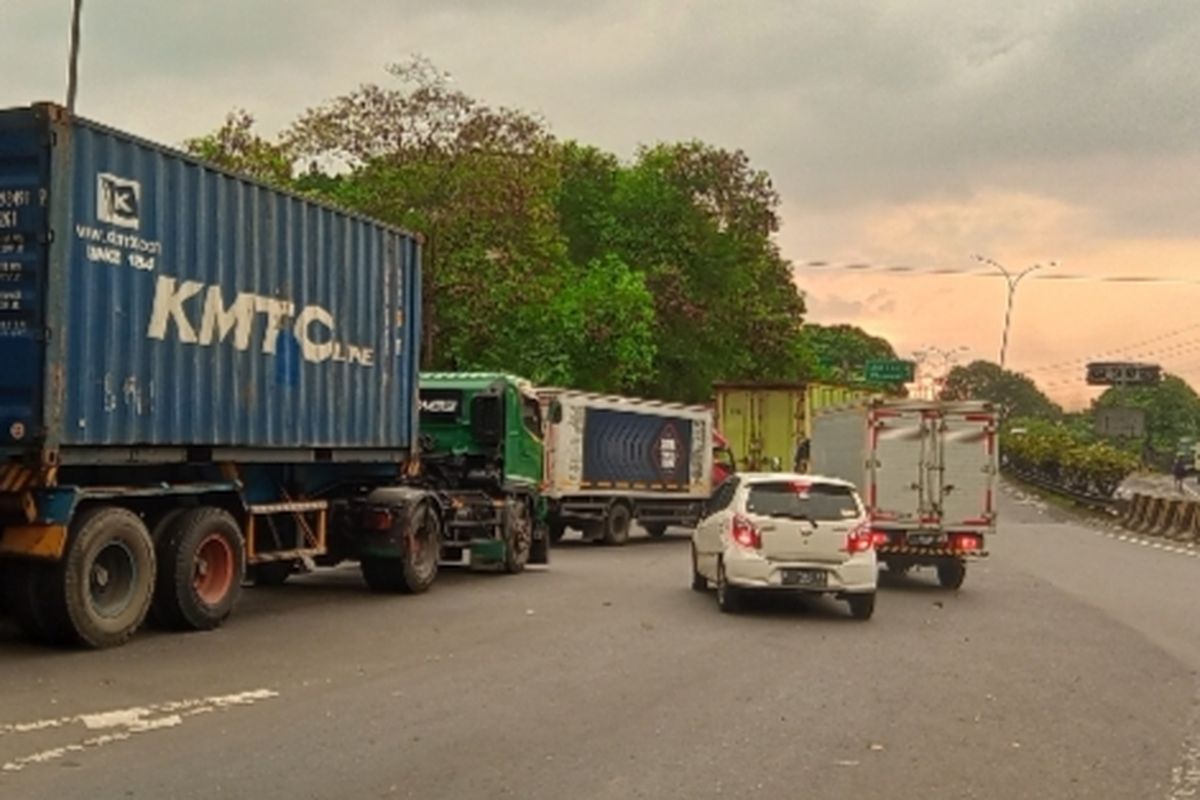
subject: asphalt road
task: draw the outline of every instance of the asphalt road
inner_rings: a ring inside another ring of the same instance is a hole
[[[688,590],[687,538],[681,534],[613,550],[563,542],[550,569],[513,577],[450,573],[421,598],[392,598],[367,595],[352,569],[310,576],[281,588],[250,591],[234,619],[219,632],[192,635],[140,634],[129,646],[106,652],[53,652],[28,645],[0,624],[0,798],[290,798],[783,798],[1184,798],[1200,788],[1197,694],[1200,659],[1200,557],[1137,545],[1058,518],[1054,510],[1009,498],[990,561],[973,568],[959,594],[940,591],[927,572],[885,588],[872,622],[853,622],[838,602],[771,599],[734,618],[718,614],[713,597]]]

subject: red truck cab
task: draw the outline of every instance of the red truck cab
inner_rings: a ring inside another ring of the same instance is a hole
[[[736,472],[736,462],[728,441],[722,433],[714,428],[713,433],[713,452],[712,485],[714,490],[733,474]]]

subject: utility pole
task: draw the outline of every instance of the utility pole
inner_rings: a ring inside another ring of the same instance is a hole
[[[67,95],[67,110],[70,115],[74,115],[78,81],[78,59],[80,44],[80,23],[82,0],[72,0],[72,12],[70,34]]]
[[[1027,275],[1046,266],[1052,267],[1057,266],[1057,262],[1051,261],[1047,265],[1035,264],[1014,275],[1007,268],[990,258],[977,254],[973,256],[976,261],[995,268],[1003,275],[1007,284],[1007,300],[999,362],[1001,369],[1005,369],[1006,361],[1006,354],[1016,289],[1022,279]]]

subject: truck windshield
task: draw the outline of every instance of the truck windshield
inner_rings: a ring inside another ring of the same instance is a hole
[[[815,521],[838,521],[852,519],[859,515],[859,507],[854,490],[847,486],[780,481],[754,484],[750,487],[746,503],[746,512],[761,516],[804,519]]]

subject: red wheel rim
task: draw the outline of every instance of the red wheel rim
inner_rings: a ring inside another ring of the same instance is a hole
[[[208,605],[217,605],[226,597],[233,583],[235,559],[232,548],[224,536],[213,532],[203,540],[197,549],[194,561],[193,578],[193,586],[199,598]]]

